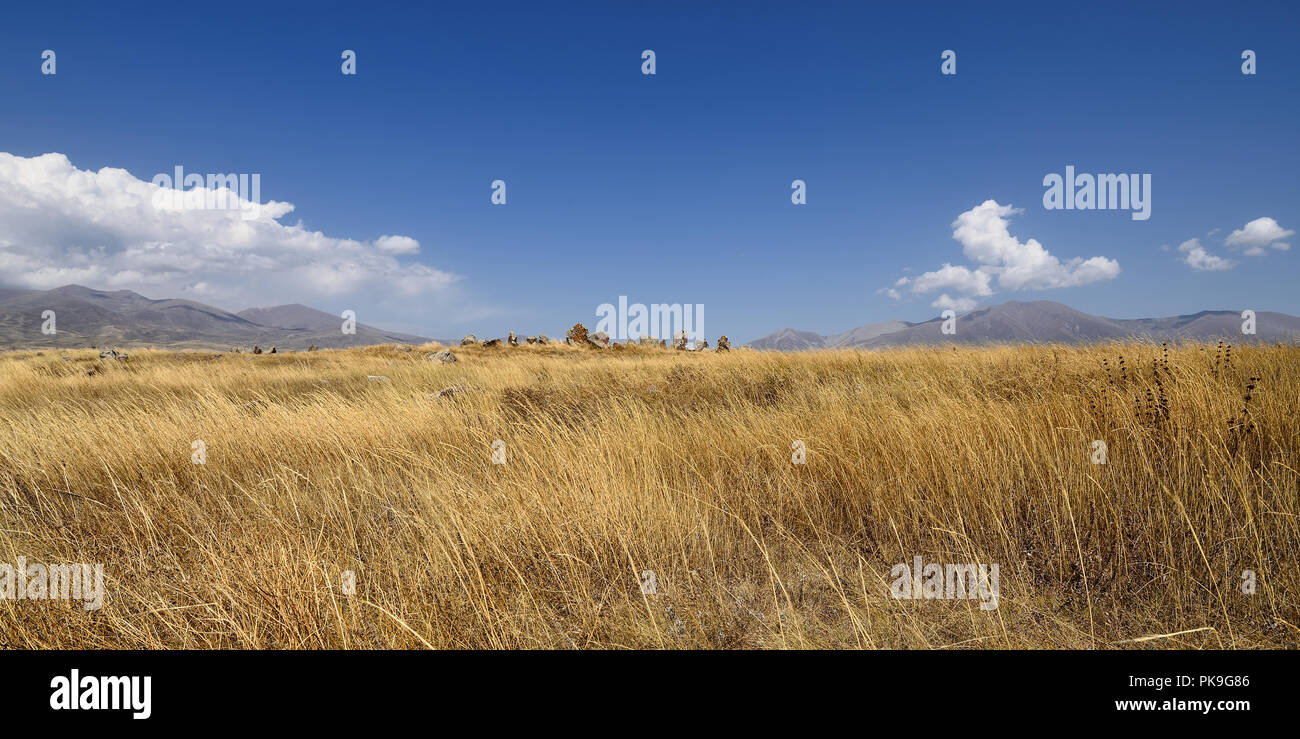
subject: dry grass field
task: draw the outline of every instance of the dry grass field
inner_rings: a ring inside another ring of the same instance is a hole
[[[107,595],[100,611],[57,600],[0,600],[0,645],[12,648],[1295,648],[1300,646],[1300,347],[1118,344],[1095,347],[942,348],[791,354],[551,347],[453,348],[461,361],[444,365],[393,347],[269,355],[141,350],[116,363],[89,351],[0,354],[0,562],[103,563]],[[979,601],[892,598],[890,569],[917,556],[934,563],[996,563],[1000,566],[999,607],[982,611]],[[1107,464],[1093,464],[1093,440],[1106,443]],[[1245,570],[1256,574],[1255,593],[1242,593]],[[803,465],[791,461],[796,439],[807,448]],[[204,465],[192,462],[196,439],[207,449]],[[504,442],[505,464],[492,462],[495,440]],[[643,592],[643,572],[654,571],[654,593]],[[345,593],[346,571],[355,573],[355,594]]]

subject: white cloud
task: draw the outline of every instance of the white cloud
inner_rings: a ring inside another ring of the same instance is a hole
[[[879,288],[876,292],[887,296],[894,300],[901,300],[901,294],[897,289],[891,288]]]
[[[946,263],[939,269],[921,274],[913,279],[900,278],[895,287],[911,284],[911,291],[917,294],[951,289],[965,297],[953,298],[945,292],[932,302],[933,307],[969,310],[977,305],[976,298],[994,295],[993,282],[1002,290],[1038,290],[1085,285],[1115,278],[1121,272],[1117,261],[1099,255],[1088,259],[1074,258],[1064,262],[1051,254],[1034,238],[1023,242],[1009,233],[1010,216],[1023,211],[990,199],[959,215],[953,223],[953,238],[963,245],[963,254],[978,265],[974,267]]]
[[[951,298],[947,293],[943,293],[931,302],[931,307],[942,309],[951,309],[957,312],[963,312],[968,311],[976,307],[979,302],[972,298]]]
[[[1075,258],[1063,263],[1032,238],[1024,242],[1009,234],[1009,216],[1023,212],[1009,205],[1004,206],[991,199],[958,216],[954,224],[954,238],[963,244],[963,252],[967,257],[988,267],[988,271],[998,273],[998,288],[1010,290],[1036,290],[1084,285],[1114,278],[1121,272],[1117,261],[1098,256],[1087,259]]]
[[[374,245],[379,251],[390,254],[419,254],[420,246],[418,241],[410,237],[393,235],[383,235],[374,241]]]
[[[1236,263],[1209,253],[1201,244],[1198,238],[1194,238],[1181,243],[1178,248],[1179,252],[1186,254],[1182,261],[1189,265],[1192,269],[1200,271],[1219,271],[1231,269]]]
[[[1223,243],[1231,249],[1244,248],[1247,256],[1260,256],[1266,253],[1264,247],[1271,246],[1277,250],[1284,251],[1289,249],[1289,244],[1280,241],[1295,234],[1294,230],[1282,228],[1277,221],[1269,217],[1263,217],[1251,221],[1242,228],[1232,231]]]
[[[993,293],[989,283],[993,275],[982,268],[972,270],[963,266],[956,266],[946,263],[937,270],[921,274],[912,281],[912,291],[918,293],[924,293],[942,289],[951,289],[970,295],[987,296]]]
[[[159,187],[122,169],[80,170],[58,152],[27,158],[0,152],[0,274],[8,285],[45,289],[75,282],[98,288],[143,290],[153,297],[185,296],[214,301],[229,308],[294,302],[334,304],[350,300],[390,300],[404,310],[420,310],[420,299],[441,301],[459,276],[418,263],[398,261],[397,256],[418,254],[419,241],[403,235],[384,235],[373,241],[331,237],[298,224],[284,226],[277,219],[293,211],[293,204],[270,201],[253,210],[154,207]]]

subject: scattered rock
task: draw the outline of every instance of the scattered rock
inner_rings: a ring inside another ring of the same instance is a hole
[[[311,344],[307,350],[309,352],[313,352],[317,351],[317,347],[315,344]]]
[[[466,335],[462,340],[461,343],[462,346],[469,346],[479,343],[475,335],[471,333]]]
[[[368,375],[367,378],[369,382],[389,383],[390,379],[386,376],[378,375]]]
[[[716,349],[717,352],[729,351],[730,347],[728,338],[726,335],[722,335],[719,339]]]
[[[119,352],[111,349],[102,351],[98,354],[101,359],[113,359],[119,361],[124,361],[128,360],[129,356],[126,352]]]
[[[410,352],[413,350],[411,346],[402,344],[395,344],[394,347],[395,350],[405,352]]]
[[[501,339],[496,338],[492,339],[485,340],[480,343],[480,346],[486,348],[495,347],[501,344]]]
[[[254,354],[263,354],[262,350],[259,346],[255,345],[252,352]]]
[[[676,350],[687,350],[687,333],[683,329],[674,336],[672,348]]]
[[[580,323],[573,326],[570,330],[566,332],[566,344],[581,346],[587,344],[588,330]]]
[[[458,361],[455,355],[448,349],[444,349],[436,352],[425,355],[425,360],[434,361],[444,364],[454,363],[454,362]]]
[[[512,331],[508,333],[507,342],[508,346],[518,346],[518,339],[515,333]]]
[[[605,331],[598,331],[587,335],[586,339],[589,344],[598,348],[604,349],[610,347],[610,340]]]
[[[272,354],[276,354],[277,352],[277,348],[273,346],[270,351],[269,353]]]
[[[429,393],[429,397],[434,398],[454,398],[458,395],[464,394],[475,388],[471,385],[463,384],[457,384],[442,389],[434,393]]]

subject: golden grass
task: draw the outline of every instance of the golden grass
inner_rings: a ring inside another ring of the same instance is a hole
[[[1161,346],[1128,344],[1097,347],[958,348],[792,354],[552,347],[453,348],[462,361],[444,366],[390,347],[261,356],[136,350],[125,364],[98,360],[92,351],[0,354],[0,562],[103,563],[109,595],[99,612],[69,602],[0,600],[0,643],[20,648],[951,648],[1271,648],[1300,646],[1299,348],[1235,347],[1229,363],[1213,345]],[[895,600],[889,570],[917,555],[929,562],[1000,564],[1000,606],[983,612],[977,600]],[[1107,442],[1108,464],[1091,464],[1093,439]],[[806,442],[806,465],[792,464],[791,441]],[[640,572],[655,571],[657,593],[642,594]],[[207,464],[191,463],[193,440],[206,443]],[[451,399],[428,394],[456,383],[470,387]],[[1257,574],[1257,593],[1241,593],[1242,571]],[[491,444],[504,440],[507,463],[492,464]],[[342,593],[342,572],[356,572],[356,594]]]

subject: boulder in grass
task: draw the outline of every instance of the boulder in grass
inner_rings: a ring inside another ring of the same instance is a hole
[[[495,338],[482,341],[480,344],[481,347],[487,348],[499,346],[501,343],[500,339]]]
[[[99,352],[99,358],[104,359],[111,359],[119,361],[124,361],[128,360],[129,356],[126,352],[120,352],[112,349]]]
[[[390,379],[386,376],[378,375],[368,375],[366,379],[370,382],[385,383],[389,383]]]
[[[475,388],[471,385],[463,384],[457,384],[442,389],[433,393],[429,393],[429,398],[442,399],[455,399],[456,396],[464,394]]]
[[[509,346],[518,346],[519,343],[516,335],[512,330],[508,335],[506,342]]]
[[[674,335],[672,347],[675,350],[687,350],[687,343],[688,341],[686,332],[683,330]]]
[[[435,361],[444,364],[454,363],[458,361],[455,355],[448,349],[444,349],[436,352],[425,355],[425,360]]]
[[[597,348],[605,349],[610,347],[610,340],[606,332],[602,331],[595,331],[586,336],[587,343]]]
[[[473,334],[468,334],[462,339],[461,344],[463,346],[470,346],[478,343],[477,337]]]
[[[729,340],[726,335],[722,335],[719,339],[716,349],[717,352],[722,352],[730,350]]]
[[[574,325],[571,329],[566,332],[566,342],[570,345],[581,346],[587,344],[588,333],[587,329],[580,323]]]

